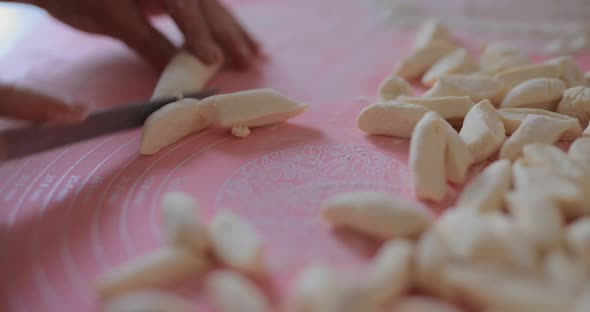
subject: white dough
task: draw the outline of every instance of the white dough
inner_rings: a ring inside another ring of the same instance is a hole
[[[422,23],[422,24],[416,32],[414,47],[417,48],[423,47],[427,45],[431,42],[436,40],[445,41],[451,41],[451,39],[447,27],[442,24],[438,21],[434,19],[429,19]]]
[[[145,288],[167,286],[181,279],[193,277],[201,273],[208,268],[209,264],[207,260],[187,249],[175,247],[165,247],[122,264],[107,272],[97,283],[97,290],[102,298],[106,298]]]
[[[158,98],[173,97],[180,98],[185,93],[198,91],[202,89],[210,78],[217,73],[220,68],[221,64],[217,64],[209,66],[205,65],[192,54],[183,51],[174,56],[162,73],[152,95],[152,99]]]
[[[334,226],[347,227],[376,238],[383,239],[390,239],[394,237],[416,237],[429,226],[432,221],[432,217],[423,210],[425,209],[418,204],[411,202],[399,197],[394,197],[387,194],[375,192],[354,192],[336,195],[329,199],[322,205],[321,212],[323,218],[328,221]]]
[[[208,296],[216,308],[217,312],[271,312],[272,308],[270,303],[258,286],[243,276],[235,272],[227,271],[218,271],[210,274],[206,279],[205,283]]]
[[[190,99],[186,98],[166,105],[150,115],[146,120],[143,126],[140,153],[146,155],[151,155],[176,142],[182,138],[190,134],[201,130],[208,126],[209,122],[202,116],[202,103],[195,99]]]
[[[473,107],[466,116],[461,129],[460,135],[467,145],[470,150],[475,162],[479,162],[484,160],[491,156],[500,148],[504,141],[505,137],[505,131],[504,126],[497,112],[489,100],[484,100]]]
[[[475,71],[478,68],[475,62],[465,49],[458,49],[444,56],[429,68],[422,78],[421,82],[426,86],[431,86],[441,77],[446,75],[455,74],[467,73]]]
[[[141,290],[112,298],[102,304],[101,311],[104,312],[190,312],[194,309],[189,301],[177,295],[154,290]]]
[[[406,138],[410,138],[415,126],[424,115],[430,111],[426,108],[418,105],[395,102],[391,102],[377,103],[366,107],[360,112],[357,118],[357,127],[365,133],[373,135],[385,135]]]
[[[448,180],[454,183],[462,183],[465,181],[469,168],[473,162],[473,157],[467,145],[452,126],[445,121],[444,123],[447,131],[447,138],[446,157],[445,161],[446,165],[446,174]]]
[[[450,75],[440,77],[429,90],[427,90],[422,96],[427,97],[462,96],[469,96],[473,102],[479,102],[485,99],[493,100],[502,90],[502,85],[496,78],[473,75]]]
[[[415,195],[419,198],[436,202],[440,202],[445,198],[447,190],[446,166],[445,161],[448,134],[445,122],[439,115],[433,112],[429,112],[419,121],[414,130],[410,144],[409,164],[412,176]]]
[[[583,73],[578,66],[575,60],[570,56],[560,56],[549,60],[544,63],[549,64],[554,64],[560,66],[560,74],[559,78],[564,81],[568,88],[579,86],[589,86],[588,82],[584,77]]]
[[[509,189],[511,185],[511,165],[509,160],[499,160],[490,165],[466,185],[458,199],[456,204],[458,208],[479,212],[491,212],[501,210],[505,194]]]
[[[263,247],[262,239],[253,226],[245,220],[232,212],[224,210],[218,213],[209,224],[209,235],[214,253],[224,264],[233,269],[243,272],[253,274],[261,274],[264,270]]]
[[[563,114],[571,116],[578,119],[580,123],[587,124],[590,120],[590,87],[578,86],[567,89],[563,92],[563,96],[557,107],[557,112]]]
[[[465,116],[474,105],[473,101],[467,96],[449,96],[428,98],[426,97],[417,97],[401,96],[396,99],[399,102],[423,106],[429,110],[437,113],[444,119],[454,126],[460,126],[462,123]]]
[[[521,156],[522,150],[526,145],[534,143],[539,143],[554,144],[569,127],[568,123],[559,119],[534,114],[526,116],[519,128],[505,141],[500,151],[500,158],[514,160]]]
[[[419,77],[423,74],[434,64],[440,59],[452,51],[458,49],[455,45],[447,41],[433,40],[424,46],[416,49],[409,55],[402,59],[400,63],[396,67],[393,74],[406,79],[414,79]]]
[[[504,98],[500,105],[501,108],[518,107],[523,107],[540,108],[549,110],[553,110],[561,98],[566,88],[566,86],[564,82],[558,79],[550,78],[537,78],[525,81],[512,88]]]
[[[529,115],[536,115],[545,116],[561,120],[568,123],[569,127],[562,135],[560,139],[569,141],[574,140],[580,136],[582,132],[582,127],[576,118],[542,109],[532,108],[502,108],[497,110],[498,113],[504,125],[505,129],[507,135],[511,135],[518,129],[525,118]]]
[[[162,216],[162,230],[164,238],[167,243],[181,247],[187,248],[198,253],[204,253],[209,244],[206,228],[199,214],[199,206],[196,200],[191,196],[185,193],[179,192],[169,192],[164,194],[161,204]]]
[[[203,115],[210,122],[225,128],[230,128],[234,126],[255,127],[269,125],[279,123],[285,121],[298,115],[305,111],[309,106],[290,99],[280,94],[275,90],[266,88],[250,90],[233,93],[216,95],[206,98],[201,101],[204,108]]]
[[[402,95],[409,96],[413,96],[413,91],[409,83],[404,79],[400,77],[394,76],[389,76],[382,81],[378,89],[379,101],[386,101],[393,100]]]

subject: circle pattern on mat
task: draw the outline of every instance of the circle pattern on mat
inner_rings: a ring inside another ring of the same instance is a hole
[[[383,154],[353,145],[334,144],[297,147],[271,153],[245,164],[226,180],[216,195],[215,210],[226,209],[235,210],[254,224],[268,243],[267,251],[270,255],[272,269],[283,270],[297,267],[308,263],[310,259],[320,259],[334,263],[351,260],[350,250],[342,247],[333,235],[325,235],[329,227],[319,219],[319,207],[325,199],[336,194],[358,190],[369,190],[400,194],[409,193],[410,183],[399,183],[410,179],[407,166],[395,159]]]

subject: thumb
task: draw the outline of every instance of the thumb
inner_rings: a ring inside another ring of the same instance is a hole
[[[80,104],[72,103],[44,94],[39,93],[31,90],[18,88],[17,87],[0,85],[0,117],[26,120],[38,122],[75,123],[84,120],[88,114],[89,108]]]

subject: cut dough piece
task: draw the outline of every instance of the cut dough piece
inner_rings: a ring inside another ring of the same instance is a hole
[[[462,263],[456,263],[446,267],[443,272],[449,284],[465,295],[469,299],[488,309],[487,311],[518,312],[528,311],[543,312],[569,311],[571,295],[561,292],[557,289],[548,285],[538,278],[527,277],[511,272],[505,272],[498,269]]]
[[[539,78],[558,78],[560,73],[560,67],[555,64],[532,64],[508,69],[495,75],[497,79],[503,86],[502,90],[498,96],[500,102],[510,90],[516,86],[528,80]]]
[[[204,108],[203,115],[208,121],[225,128],[230,128],[234,126],[256,127],[274,124],[285,121],[298,115],[305,111],[310,106],[295,101],[284,96],[271,88],[250,90],[233,93],[216,95],[206,98],[201,101]]]
[[[505,127],[506,134],[511,135],[519,128],[523,120],[529,115],[536,115],[545,116],[561,120],[568,123],[569,127],[562,135],[560,139],[569,141],[574,140],[580,136],[582,131],[580,124],[576,118],[542,109],[530,108],[502,108],[497,110],[498,113]]]
[[[433,86],[436,81],[441,77],[447,75],[474,72],[477,68],[476,63],[468,53],[466,49],[458,49],[446,55],[431,66],[421,79],[422,84],[426,86]]]
[[[414,130],[410,144],[409,165],[411,170],[415,195],[419,198],[436,202],[442,201],[446,195],[447,189],[445,162],[447,140],[448,134],[444,124],[445,122],[439,115],[433,112],[429,112],[419,121]]]
[[[402,95],[408,96],[412,96],[414,93],[409,83],[404,79],[400,77],[395,76],[391,76],[384,79],[381,83],[378,90],[379,100],[382,101],[386,101],[393,100]]]
[[[203,258],[188,249],[173,247],[165,247],[163,248],[139,257],[129,262],[124,263],[106,273],[97,283],[97,289],[101,297],[106,298],[136,290],[155,287],[166,286],[179,280],[185,278],[193,277],[203,272],[209,267],[209,263]]]
[[[523,107],[538,108],[550,110],[554,110],[557,103],[561,99],[566,88],[565,84],[560,79],[546,78],[535,78],[524,82],[511,89],[502,101],[500,106],[501,108],[518,107]]]
[[[209,122],[202,116],[203,107],[201,102],[195,99],[190,99],[186,98],[166,105],[150,115],[143,124],[140,153],[146,155],[151,155],[176,142],[182,138],[190,134],[201,130],[208,126]]]
[[[546,255],[543,267],[544,271],[544,275],[551,285],[567,293],[574,294],[580,293],[584,288],[588,271],[584,261],[580,258],[576,258],[571,256],[563,250],[555,250]]]
[[[262,241],[259,235],[253,227],[243,219],[237,215],[229,211],[225,211],[218,212],[209,225],[209,235],[214,253],[224,264],[233,269],[243,272],[255,275],[262,273],[264,270],[263,247]]]
[[[525,53],[513,47],[503,43],[491,43],[485,45],[480,58],[480,62],[483,72],[493,75],[507,69],[531,64],[531,62]]]
[[[535,249],[542,253],[559,248],[563,246],[564,228],[564,219],[558,206],[550,199],[543,194],[532,189],[526,189],[523,191],[511,192],[506,195],[506,199],[508,207],[515,220],[518,229]]]
[[[414,45],[415,48],[420,48],[426,46],[430,43],[434,41],[451,41],[447,27],[435,19],[429,19],[422,23],[416,33]]]
[[[339,280],[334,272],[327,266],[320,264],[314,264],[305,268],[298,276],[295,282],[295,285],[291,292],[291,297],[288,301],[286,311],[289,312],[296,312],[307,311],[312,312],[331,311],[337,304],[338,296]]]
[[[440,275],[441,270],[447,263],[452,258],[445,241],[438,232],[431,228],[427,231],[423,233],[417,244],[415,254],[415,270],[416,274],[415,281],[420,289],[442,298],[448,299],[453,297],[452,290],[445,285],[444,281]]]
[[[223,312],[269,312],[273,310],[269,301],[257,285],[250,281],[245,277],[237,273],[229,271],[218,271],[212,273],[207,276],[205,283],[208,296],[216,308],[216,311]]]
[[[479,102],[485,99],[493,100],[501,90],[502,86],[497,79],[490,77],[471,75],[452,75],[448,76],[442,76],[434,83],[433,87],[426,91],[423,95],[425,97],[461,96],[469,96],[473,102]]]
[[[542,166],[557,174],[560,174],[581,184],[587,186],[590,178],[590,172],[583,167],[583,166],[572,159],[562,150],[552,145],[538,143],[534,144],[528,145],[523,149],[523,155],[526,162],[534,166]]]
[[[554,144],[559,138],[570,126],[567,122],[559,119],[538,115],[531,114],[531,115],[526,116],[519,128],[504,143],[500,151],[500,159],[506,159],[515,160],[521,156],[523,147],[529,144],[536,143]]]
[[[590,137],[583,137],[585,138],[580,138],[573,142],[569,149],[568,154],[570,158],[582,165],[590,172]]]
[[[473,107],[466,116],[460,134],[461,138],[465,141],[476,163],[484,160],[493,155],[501,146],[505,138],[505,131],[504,126],[497,112],[489,100],[484,100]]]
[[[557,107],[557,112],[563,114],[571,116],[578,119],[580,123],[585,124],[590,121],[590,87],[577,86],[568,89],[563,92],[563,96]]]
[[[217,73],[222,64],[216,64],[208,66],[204,64],[193,55],[187,52],[183,51],[173,57],[162,73],[152,95],[152,99],[158,98],[173,97],[181,98],[185,93],[198,91],[202,89],[210,78]]]
[[[534,270],[536,258],[532,249],[528,246],[526,241],[518,232],[516,226],[509,217],[501,214],[478,214],[471,211],[457,210],[446,212],[436,225],[435,229],[444,240],[452,257],[460,261],[469,261],[503,268],[508,270],[529,271]]]
[[[505,194],[510,189],[511,183],[511,165],[509,160],[499,160],[490,165],[471,181],[466,185],[458,199],[456,204],[458,208],[483,213],[488,212],[501,211]]]
[[[430,111],[426,108],[418,105],[395,102],[386,102],[371,105],[366,107],[362,110],[357,118],[357,125],[359,129],[368,134],[375,135],[385,135],[406,138],[410,138],[415,126],[422,117]]]
[[[590,198],[582,185],[562,175],[554,173],[550,169],[542,167],[530,167],[525,165],[523,160],[517,160],[513,166],[513,181],[514,187],[517,191],[528,192],[538,192],[547,198],[556,202],[560,207],[563,214],[568,218],[578,217],[585,215],[589,212],[590,208],[587,203]]]
[[[582,135],[585,137],[589,137],[590,135],[590,123],[584,131]]]
[[[474,105],[473,101],[467,96],[450,96],[431,98],[412,97],[406,96],[399,96],[396,101],[404,103],[419,105],[424,107],[431,111],[435,112],[454,126],[460,126],[462,123],[465,116]]]
[[[573,305],[571,312],[583,312],[590,311],[590,287],[587,287],[584,291],[577,295],[576,299]]]
[[[193,311],[193,307],[189,301],[177,295],[154,290],[143,290],[134,292],[115,297],[102,304],[101,311],[106,312],[188,312]]]
[[[321,213],[323,218],[335,226],[348,227],[365,234],[381,239],[390,239],[394,237],[406,237],[410,238],[419,236],[421,232],[428,228],[432,221],[432,217],[426,213],[421,205],[408,201],[399,197],[393,197],[387,194],[375,192],[355,192],[336,195],[325,202],[321,209]]]
[[[580,259],[586,263],[590,260],[590,217],[585,217],[577,220],[570,224],[567,229],[565,234],[567,247],[569,248],[578,259]]]
[[[579,86],[589,86],[589,85],[585,78],[583,73],[578,66],[575,60],[570,56],[560,56],[549,60],[544,63],[549,64],[554,64],[559,66],[560,70],[560,74],[559,78],[564,81],[568,88]]]
[[[463,312],[463,309],[462,309],[442,300],[434,298],[428,297],[418,297],[414,296],[414,297],[403,298],[395,302],[393,306],[392,312]]]
[[[179,192],[167,192],[163,197],[161,202],[162,218],[162,230],[164,238],[167,243],[181,247],[188,248],[193,251],[200,253],[204,253],[209,245],[206,227],[202,222],[199,212],[199,206],[196,200],[191,196],[185,193]]]
[[[473,158],[467,145],[452,126],[445,121],[444,123],[446,127],[447,135],[447,141],[446,154],[445,158],[447,179],[454,183],[462,183],[465,181],[467,174],[469,168],[473,162]]]
[[[435,40],[430,42],[425,46],[416,49],[399,63],[394,71],[394,74],[409,80],[418,78],[423,74],[435,63],[444,56],[458,48],[453,44],[447,41]]]
[[[377,305],[381,306],[389,300],[400,297],[410,288],[413,279],[411,266],[413,261],[413,253],[414,247],[411,242],[402,240],[393,240],[385,243],[381,248],[375,257],[369,269],[368,278],[372,294]]]

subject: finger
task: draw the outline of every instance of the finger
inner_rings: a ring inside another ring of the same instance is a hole
[[[248,67],[254,59],[256,52],[252,48],[252,44],[248,41],[248,37],[245,36],[245,32],[232,15],[216,0],[202,0],[203,11],[213,35],[215,39],[221,46],[228,59],[235,67],[242,68]]]
[[[16,119],[28,120],[38,122],[46,122],[48,121],[60,123],[74,123],[84,120],[88,114],[88,108],[82,105],[69,103],[56,98],[29,90],[16,88],[9,86],[0,86],[0,116]]]
[[[220,49],[214,41],[212,35],[205,18],[202,13],[202,10],[198,0],[164,0],[166,9],[183,34],[185,39],[185,45],[188,50],[195,55],[202,61],[207,64],[212,64],[221,63],[224,58]]]
[[[177,49],[163,34],[153,27],[136,3],[129,1],[118,1],[111,7],[107,7],[107,12],[103,13],[105,21],[103,25],[105,33],[122,41],[158,69],[163,69],[176,52]]]
[[[242,36],[246,39],[247,44],[249,45],[250,49],[253,53],[253,54],[258,55],[260,52],[260,43],[256,40],[254,38],[243,26],[239,26],[241,27],[241,32]]]

